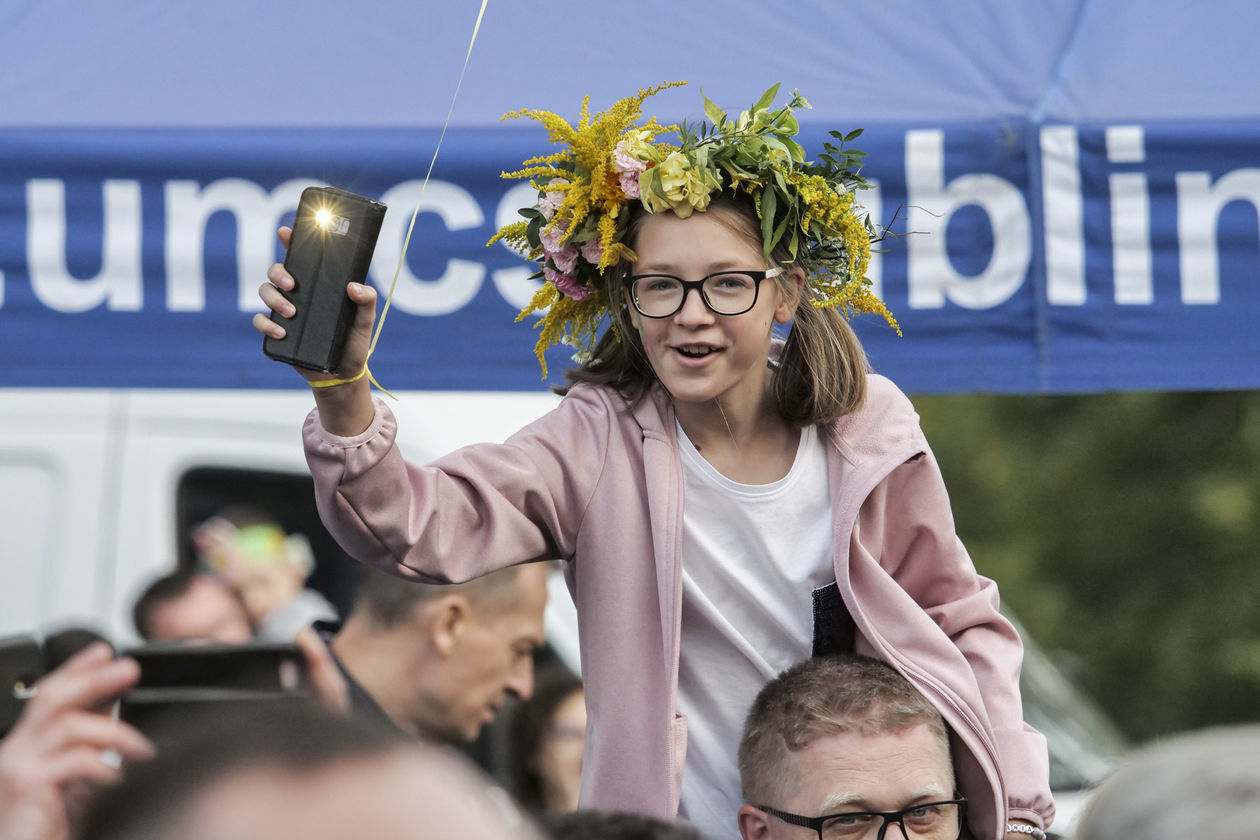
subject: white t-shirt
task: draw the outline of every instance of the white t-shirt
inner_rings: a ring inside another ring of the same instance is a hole
[[[706,461],[678,427],[685,485],[683,527],[683,592],[678,709],[689,718],[680,818],[697,827],[710,840],[738,840],[736,813],[741,804],[737,754],[745,716],[760,688],[783,670],[811,656],[813,631],[813,590],[834,582],[833,531],[825,449],[816,427],[803,429],[793,467],[785,477],[768,485],[745,485],[729,480]]]

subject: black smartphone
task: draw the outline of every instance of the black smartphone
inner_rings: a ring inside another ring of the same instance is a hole
[[[169,720],[176,724],[192,715],[204,715],[227,711],[252,704],[302,701],[306,699],[306,662],[296,645],[281,643],[254,643],[241,645],[159,644],[141,646],[121,653],[136,660],[140,667],[140,679],[121,699],[119,717],[151,736]]]
[[[365,282],[387,206],[369,198],[332,187],[308,187],[302,192],[284,265],[295,281],[295,288],[283,295],[295,305],[297,315],[287,319],[272,311],[271,318],[287,330],[283,340],[265,336],[263,350],[268,357],[294,365],[330,373],[338,373],[346,338],[356,310],[345,291],[347,282]]]
[[[34,636],[23,635],[0,639],[0,737],[4,737],[13,726],[21,715],[27,700],[32,695],[32,686],[44,674],[44,662],[41,644]]]

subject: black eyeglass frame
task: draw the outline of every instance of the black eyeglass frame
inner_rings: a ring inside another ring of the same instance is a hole
[[[940,805],[958,805],[958,834],[956,840],[962,837],[968,801],[964,796],[950,800],[941,800],[913,805],[896,811],[886,812],[865,811],[845,812],[814,817],[807,817],[779,810],[767,805],[755,806],[760,810],[790,824],[812,829],[817,833],[819,840],[825,840],[822,833],[824,824],[839,817],[880,817],[883,821],[875,840],[884,840],[889,825],[894,823],[898,824],[904,837],[910,837],[904,826],[904,816],[917,809]]]
[[[783,274],[783,269],[779,267],[763,270],[725,270],[712,273],[696,281],[688,281],[673,275],[658,273],[627,276],[625,283],[634,309],[645,317],[657,319],[669,318],[677,314],[685,305],[688,293],[693,289],[697,291],[707,309],[715,314],[734,317],[750,311],[757,303],[761,281]],[[747,276],[754,281],[754,295],[748,307],[737,312],[722,312],[716,309],[709,300],[703,286],[709,279],[733,274]],[[660,315],[648,314],[641,309],[635,291],[635,286],[640,279],[667,278],[678,282],[682,287],[682,294],[676,309],[666,314]]]

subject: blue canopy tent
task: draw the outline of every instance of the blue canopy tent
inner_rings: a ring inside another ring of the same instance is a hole
[[[1260,223],[1260,97],[1253,84],[1260,9],[1244,0],[1220,0],[1194,10],[1167,0],[1029,2],[897,0],[875,5],[807,0],[793,4],[539,1],[489,4],[424,202],[373,368],[391,389],[533,390],[545,387],[531,353],[532,325],[512,320],[533,287],[520,257],[484,241],[528,199],[529,187],[497,177],[546,147],[535,123],[498,120],[509,109],[544,108],[573,119],[585,94],[596,111],[640,87],[678,78],[692,83],[648,101],[663,121],[702,116],[699,88],[729,111],[747,107],[773,82],[800,89],[815,107],[801,116],[806,150],[819,150],[828,130],[860,127],[874,189],[862,197],[876,219],[904,232],[873,265],[872,277],[905,330],[900,339],[876,318],[858,322],[875,366],[910,391],[1079,392],[1134,389],[1252,388],[1260,384]],[[0,4],[0,156],[0,386],[291,388],[292,375],[264,359],[248,321],[267,265],[279,256],[272,231],[291,214],[302,185],[325,182],[383,199],[391,206],[373,267],[374,283],[387,286],[457,82],[480,3],[342,3],[325,0],[191,4],[34,1]]]

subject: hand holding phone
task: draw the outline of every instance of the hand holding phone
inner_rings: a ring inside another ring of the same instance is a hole
[[[264,332],[264,353],[271,358],[311,370],[352,375],[358,371],[340,371],[345,342],[356,317],[357,304],[346,296],[347,283],[364,283],[386,209],[385,205],[368,198],[331,187],[309,187],[302,193],[283,269],[292,280],[291,287],[272,295],[270,321],[284,328],[280,338],[255,319],[255,325]],[[264,286],[264,301],[269,297]]]

